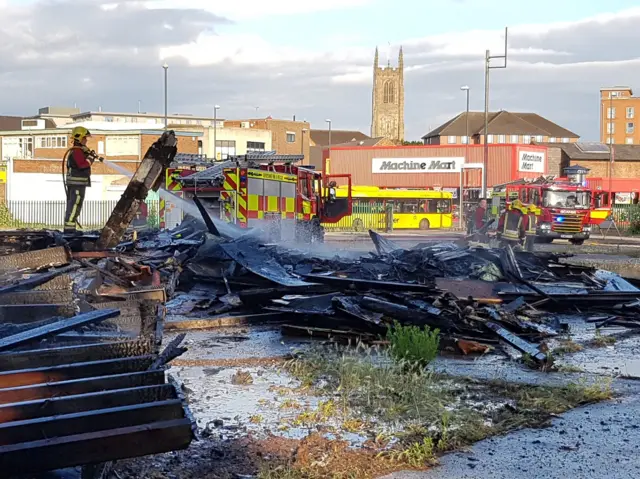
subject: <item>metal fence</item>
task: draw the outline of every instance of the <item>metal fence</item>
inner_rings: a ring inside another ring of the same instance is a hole
[[[39,228],[62,229],[64,224],[64,215],[66,207],[66,201],[11,201],[0,202],[0,228],[10,229],[19,228]],[[78,221],[84,229],[99,229],[104,226],[117,203],[116,199],[108,201],[85,201]],[[145,225],[157,228],[160,222],[159,213],[159,200],[148,200],[142,204],[134,221],[134,225]]]
[[[617,227],[621,232],[629,234],[640,234],[640,204],[633,204],[629,205],[614,205],[612,209],[611,219],[614,221]],[[602,227],[610,227],[608,222],[606,225],[602,225]]]

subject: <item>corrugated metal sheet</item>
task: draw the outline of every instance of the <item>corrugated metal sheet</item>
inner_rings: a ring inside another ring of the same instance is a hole
[[[465,157],[466,147],[462,145],[444,146],[435,146],[352,148],[335,148],[331,150],[330,174],[340,174],[351,173],[353,185],[368,185],[386,187],[459,187],[459,173],[372,173],[372,158],[432,158]],[[545,146],[489,145],[488,186],[499,184],[523,177],[538,177],[541,173],[517,172],[517,150],[546,151]],[[464,177],[465,187],[481,187],[481,170],[465,171]],[[468,149],[468,163],[483,163],[483,145],[470,145]]]

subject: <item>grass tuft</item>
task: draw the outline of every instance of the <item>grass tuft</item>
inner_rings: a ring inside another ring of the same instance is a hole
[[[427,325],[422,329],[417,326],[404,326],[395,321],[393,326],[388,329],[387,338],[390,342],[390,351],[392,356],[397,360],[415,364],[421,367],[428,365],[437,356],[439,344],[439,329],[430,330]]]

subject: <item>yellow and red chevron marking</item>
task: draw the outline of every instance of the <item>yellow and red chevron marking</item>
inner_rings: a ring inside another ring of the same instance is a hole
[[[238,191],[238,174],[237,169],[230,169],[224,171],[224,176],[223,189],[227,191]]]
[[[220,191],[220,197],[224,206],[223,205],[224,217],[225,221],[229,222],[233,222],[232,211],[233,206],[231,206],[232,197],[233,197],[232,193],[225,191]]]
[[[182,185],[176,181],[176,178],[181,176],[181,170],[175,169],[166,169],[166,189],[169,191],[178,191],[182,189]]]
[[[166,227],[165,214],[165,210],[166,206],[165,199],[161,198],[160,200],[159,213],[159,223],[160,229],[164,229]]]
[[[248,215],[247,202],[248,202],[247,195],[247,188],[240,188],[238,192],[237,199],[238,204],[237,215],[237,222],[239,226],[243,227],[247,227],[247,219]]]

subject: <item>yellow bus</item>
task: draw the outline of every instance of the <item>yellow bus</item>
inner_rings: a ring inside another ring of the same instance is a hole
[[[387,229],[387,209],[391,208],[393,212],[393,229],[428,229],[451,228],[453,223],[452,202],[452,193],[448,192],[422,189],[387,189],[370,186],[352,186],[351,192],[353,204],[352,215],[333,225],[323,224],[326,230],[365,231],[369,229],[380,230]],[[347,197],[347,188],[341,186],[336,189],[336,198]]]

